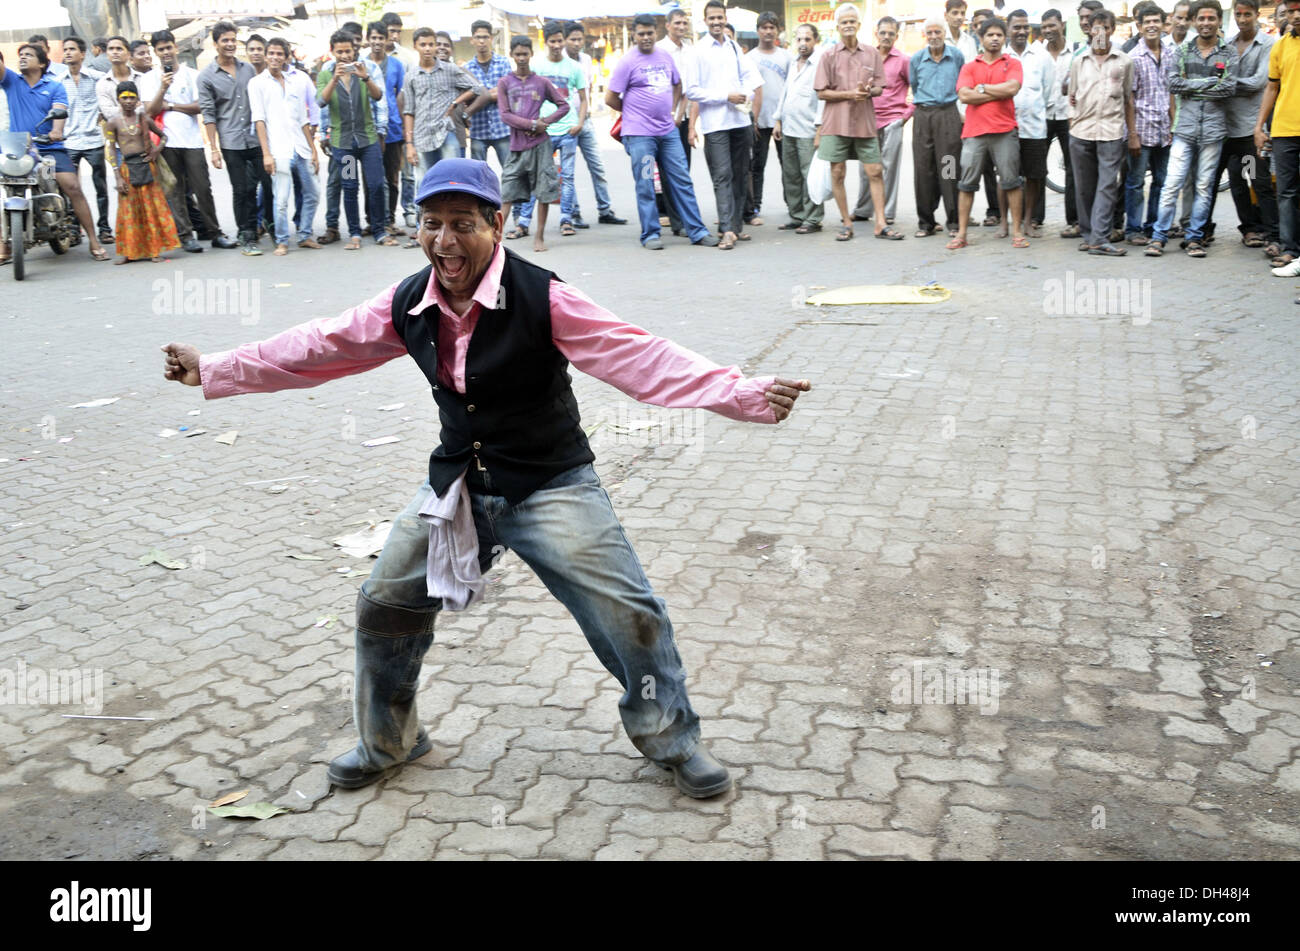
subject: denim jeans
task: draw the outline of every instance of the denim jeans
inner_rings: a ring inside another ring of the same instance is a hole
[[[377,242],[383,241],[386,236],[385,226],[386,208],[384,204],[384,173],[381,146],[377,142],[361,147],[334,149],[340,168],[343,204],[350,237],[360,237],[362,232],[358,206],[359,180],[364,175],[367,215],[372,237]]]
[[[1166,242],[1178,205],[1178,195],[1188,181],[1194,181],[1196,194],[1191,219],[1184,235],[1186,242],[1199,241],[1203,238],[1211,207],[1211,194],[1223,139],[1216,139],[1198,144],[1176,135],[1171,146],[1165,182],[1159,207],[1159,215],[1152,234],[1152,240]]]
[[[654,189],[654,167],[657,162],[661,179],[667,184],[663,192],[669,196],[675,212],[693,242],[697,242],[708,236],[709,230],[702,222],[678,133],[676,129],[664,136],[623,135],[623,145],[631,161],[641,228],[641,243],[659,237],[661,231]]]
[[[272,177],[274,196],[274,237],[277,245],[287,245],[290,237],[288,209],[290,192],[295,179],[299,184],[299,192],[302,197],[301,225],[297,233],[297,240],[301,242],[312,237],[312,225],[319,200],[319,187],[308,160],[295,153],[288,169],[277,162],[275,173]]]
[[[478,535],[480,568],[488,570],[494,554],[508,548],[516,552],[577,621],[598,659],[625,688],[618,707],[624,728],[633,745],[650,759],[675,765],[691,757],[699,740],[699,721],[687,698],[684,670],[664,604],[655,595],[591,465],[585,465],[562,473],[514,506],[501,496],[471,492],[471,506]],[[354,717],[360,736],[359,749],[365,768],[385,768],[404,761],[420,730],[415,698],[423,657],[433,642],[435,618],[442,601],[427,596],[426,565],[429,528],[416,514],[432,490],[427,480],[396,520],[379,558],[358,596]]]
[[[560,151],[561,163],[561,224],[573,221],[576,200],[576,192],[574,177],[578,141],[572,134],[566,134],[559,136],[551,136],[552,149]],[[531,226],[535,203],[535,199],[531,197],[526,202],[515,204],[518,210],[517,221],[520,226],[527,227]]]
[[[85,160],[91,168],[93,188],[95,192],[98,212],[97,228],[99,235],[112,235],[109,216],[109,191],[106,181],[106,173],[103,146],[86,150],[67,149],[67,153],[73,164],[75,170],[79,172],[80,161]]]
[[[500,138],[491,140],[477,139],[470,139],[471,158],[480,161],[487,161],[487,155],[489,147],[496,154],[499,164],[503,170],[509,155],[509,135]]]
[[[440,161],[444,159],[459,157],[459,147],[453,135],[448,134],[440,148],[425,152],[417,150],[418,162],[417,177],[422,180],[425,174]]]
[[[1163,186],[1165,182],[1170,146],[1142,146],[1139,156],[1135,159],[1130,156],[1129,170],[1125,183],[1126,237],[1142,236],[1150,238],[1158,213]],[[1149,168],[1152,179],[1150,190],[1145,202],[1145,217],[1143,212],[1145,179]]]
[[[605,169],[600,153],[596,132],[590,120],[585,122],[577,137],[577,144],[580,149],[591,176],[599,215],[612,215],[613,211],[608,188]],[[573,217],[582,218],[575,190],[572,206]]]

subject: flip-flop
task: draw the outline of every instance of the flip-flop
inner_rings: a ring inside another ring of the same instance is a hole
[[[737,235],[737,241],[750,241],[753,237],[747,233],[741,233]]]
[[[100,249],[91,251],[90,253],[92,258],[97,261],[106,261],[110,259],[110,256],[106,250],[101,247]]]
[[[853,228],[842,228],[836,237],[836,241],[846,241],[851,240],[854,236]]]
[[[1030,248],[1030,242],[1028,236],[1022,236],[1017,238],[1013,238],[1011,247],[1015,248]]]
[[[807,234],[822,231],[823,227],[820,223],[811,225],[805,224],[795,228],[795,234]]]
[[[887,226],[883,231],[873,233],[874,237],[878,239],[896,241],[904,240],[903,234]]]
[[[732,250],[735,246],[735,241],[724,238],[719,243],[717,246],[719,250]]]
[[[1146,256],[1159,257],[1163,255],[1164,251],[1164,246],[1162,242],[1153,241],[1147,245],[1144,253]]]
[[[1128,255],[1126,250],[1107,243],[1096,247],[1088,252],[1093,255],[1116,257]]]
[[[524,237],[529,236],[529,228],[526,226],[517,226],[503,236],[508,240],[513,240]]]
[[[563,236],[572,236],[576,235],[576,230],[572,224],[568,222],[563,222],[560,227],[560,234]]]
[[[958,250],[968,247],[968,243],[966,240],[959,237],[953,237],[945,246],[947,250]]]

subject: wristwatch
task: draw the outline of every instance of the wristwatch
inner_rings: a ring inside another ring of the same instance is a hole
[[[976,92],[981,95],[985,94],[985,84],[981,83],[974,88]]]

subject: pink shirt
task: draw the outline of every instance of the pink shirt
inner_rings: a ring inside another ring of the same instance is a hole
[[[885,81],[883,93],[874,100],[875,117],[879,128],[883,128],[895,122],[910,118],[914,111],[914,106],[906,101],[909,88],[909,58],[894,45],[884,60]]]
[[[552,280],[550,287],[552,335],[555,346],[576,368],[611,385],[639,401],[670,408],[703,408],[740,421],[775,423],[775,413],[764,395],[774,377],[745,378],[737,367],[722,367],[682,346],[624,322],[566,283]],[[392,325],[391,310],[396,283],[374,297],[333,318],[324,318],[295,326],[269,339],[201,357],[200,374],[205,399],[314,386],[337,378],[370,370],[407,353],[405,344]],[[473,297],[474,302],[462,318],[449,308],[433,273],[422,298],[409,312],[416,315],[432,304],[440,309],[438,380],[465,393],[466,356],[470,338],[483,307],[495,308],[505,259],[505,250],[500,244]]]

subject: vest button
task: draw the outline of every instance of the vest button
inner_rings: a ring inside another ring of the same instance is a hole
[[[472,445],[475,450],[481,449],[481,443],[477,441],[475,441]]]
[[[468,413],[469,412],[473,412],[476,410],[476,406],[472,404],[470,404],[467,408]]]

